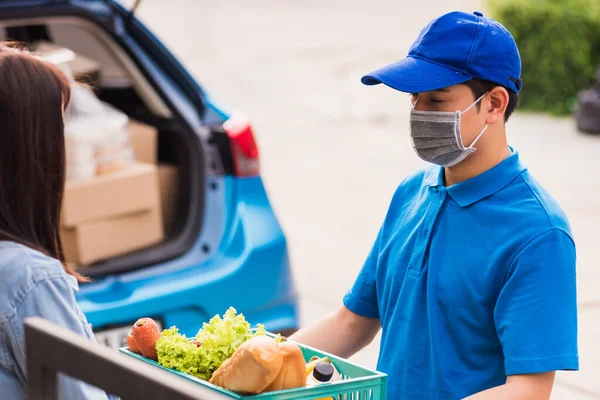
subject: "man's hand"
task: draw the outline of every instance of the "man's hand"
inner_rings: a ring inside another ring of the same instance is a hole
[[[326,316],[315,323],[307,327],[302,329],[290,337],[290,339],[308,346],[317,348],[321,350],[338,356],[344,358],[349,358],[363,348],[370,344],[381,328],[379,319],[373,319],[360,316],[352,312],[343,305],[335,312]]]
[[[555,376],[555,372],[523,375],[517,375],[509,376],[505,384],[479,393],[469,397],[463,400],[547,400],[550,398]]]

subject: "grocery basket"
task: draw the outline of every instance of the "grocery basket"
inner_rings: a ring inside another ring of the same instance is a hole
[[[314,356],[321,358],[328,356],[344,380],[313,387],[304,387],[295,389],[276,391],[258,395],[246,396],[229,391],[193,376],[176,370],[165,368],[154,361],[132,352],[125,347],[119,349],[121,352],[202,385],[210,388],[234,399],[271,400],[286,400],[290,399],[303,400],[331,399],[336,400],[386,400],[386,374],[359,366],[351,362],[327,353],[296,343],[302,350],[306,363]]]

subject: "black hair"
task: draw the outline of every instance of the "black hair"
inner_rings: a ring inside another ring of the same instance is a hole
[[[504,118],[505,122],[507,121],[517,107],[519,103],[519,98],[517,93],[510,89],[496,83],[489,81],[474,78],[462,84],[470,88],[473,94],[476,99],[482,96],[486,93],[498,86],[502,87],[508,91],[509,97],[509,101],[505,113]],[[479,111],[481,107],[481,103],[477,103],[477,108]]]

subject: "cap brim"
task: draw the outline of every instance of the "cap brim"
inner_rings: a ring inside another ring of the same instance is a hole
[[[472,78],[471,76],[424,60],[411,57],[407,58],[384,67],[362,77],[361,82],[366,85],[376,85],[382,83],[392,88],[402,92],[411,93],[420,93],[439,89],[466,82]]]

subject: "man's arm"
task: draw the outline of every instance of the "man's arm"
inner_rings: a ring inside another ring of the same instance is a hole
[[[309,326],[300,330],[289,338],[289,339],[308,346],[316,348],[343,358],[348,358],[371,343],[381,328],[379,319],[368,318],[357,315],[344,306],[341,306],[338,310],[326,316]]]
[[[550,397],[555,376],[555,372],[523,375],[517,375],[509,376],[505,384],[473,395],[464,400],[548,400]]]
[[[505,385],[472,396],[469,400],[504,399],[549,399],[556,370],[575,370],[579,369],[577,338],[576,263],[575,246],[568,232],[557,228],[553,228],[536,237],[522,248],[508,267],[504,284],[496,300],[494,311],[494,320],[499,340],[503,349],[505,373],[508,377]]]

